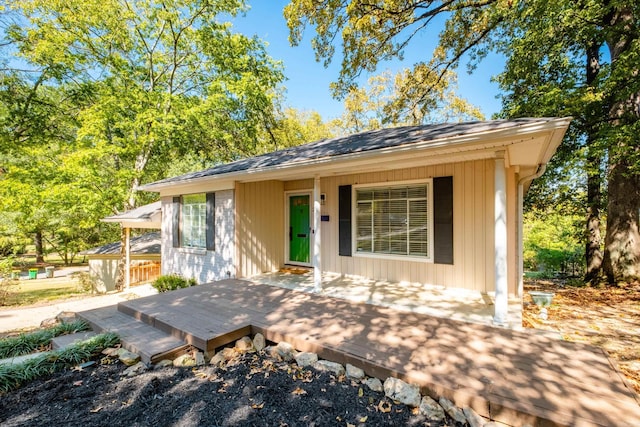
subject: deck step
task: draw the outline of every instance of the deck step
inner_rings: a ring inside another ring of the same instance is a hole
[[[56,350],[63,349],[77,342],[84,341],[97,335],[95,331],[85,331],[72,334],[57,336],[51,340],[52,350]]]
[[[251,334],[251,325],[247,316],[240,316],[236,319],[230,318],[226,312],[222,314],[207,306],[203,307],[198,301],[190,301],[190,304],[177,304],[167,311],[165,303],[180,295],[180,289],[171,294],[159,295],[151,299],[141,298],[118,303],[118,312],[133,318],[204,351],[211,352],[218,348],[234,342],[244,336]]]
[[[115,305],[76,313],[78,317],[90,324],[95,332],[114,332],[119,336],[122,346],[126,349],[140,355],[143,362],[148,363],[154,363],[165,358],[169,358],[173,355],[183,352],[188,346],[186,342],[157,329],[119,311]]]

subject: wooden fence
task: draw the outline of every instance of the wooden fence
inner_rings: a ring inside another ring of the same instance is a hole
[[[138,261],[140,262],[133,263],[130,267],[130,285],[136,285],[146,283],[153,281],[159,277],[161,273],[161,261]]]

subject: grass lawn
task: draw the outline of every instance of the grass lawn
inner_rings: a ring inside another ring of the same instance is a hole
[[[80,289],[76,278],[68,277],[58,277],[60,278],[39,279],[31,280],[25,279],[21,279],[18,286],[13,289],[13,294],[9,296],[6,305],[10,306],[29,305],[40,303],[45,303],[54,300],[67,298],[73,296],[88,295]]]

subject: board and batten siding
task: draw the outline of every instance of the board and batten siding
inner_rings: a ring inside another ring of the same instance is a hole
[[[284,227],[284,193],[285,189],[283,181],[261,181],[263,182],[236,183],[236,236],[237,246],[236,257],[238,269],[238,277],[250,277],[260,273],[276,271],[283,265],[285,260],[284,247],[285,232]]]
[[[198,249],[174,247],[174,229],[173,225],[174,209],[173,197],[162,197],[162,275],[175,274],[188,278],[193,278],[200,284],[236,276],[234,257],[236,252],[235,235],[235,206],[233,190],[215,191],[215,210],[214,215],[215,225],[214,230],[215,250]]]
[[[326,202],[321,208],[321,214],[329,217],[329,222],[322,222],[322,263],[323,271],[390,281],[420,283],[451,288],[461,288],[483,292],[494,292],[494,169],[495,161],[490,159],[431,166],[321,178],[321,192],[326,194]],[[339,256],[338,222],[338,187],[344,185],[377,184],[426,179],[442,176],[453,176],[453,206],[454,264],[449,265],[426,262],[392,259],[368,258],[364,256]],[[516,284],[515,254],[516,206],[516,175],[512,168],[507,173],[507,191],[509,263],[509,293],[514,293]]]

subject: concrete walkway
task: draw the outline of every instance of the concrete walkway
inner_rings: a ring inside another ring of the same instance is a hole
[[[47,305],[32,306],[21,308],[0,308],[0,332],[4,332],[24,329],[38,327],[43,320],[54,317],[61,312],[77,312],[102,307],[115,305],[121,302],[145,296],[157,294],[157,291],[150,285],[142,285],[131,288],[127,291],[83,298],[58,301]]]

